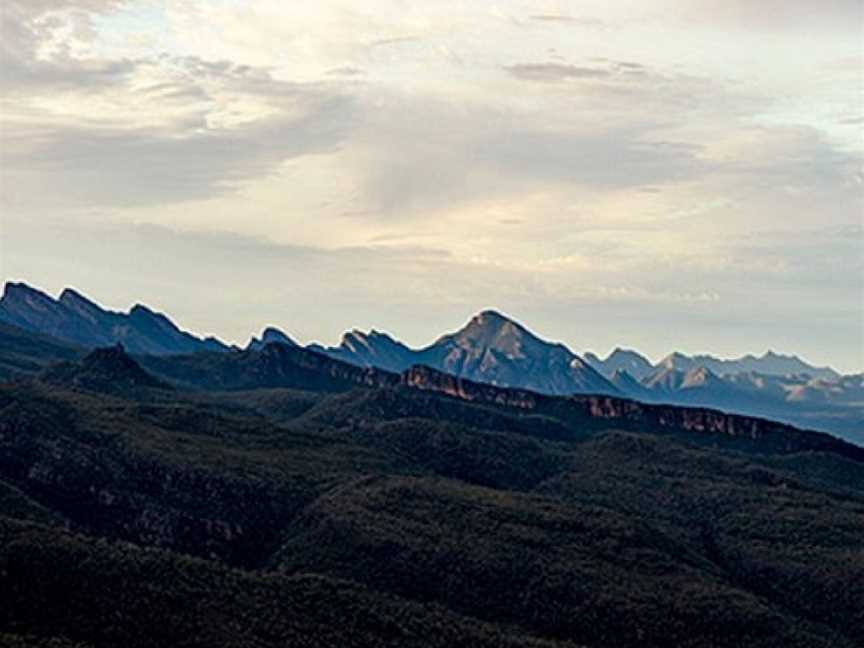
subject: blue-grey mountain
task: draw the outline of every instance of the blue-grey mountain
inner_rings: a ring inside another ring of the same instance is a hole
[[[297,343],[282,331],[274,327],[266,327],[263,331],[260,338],[254,337],[251,339],[246,348],[249,350],[259,351],[264,348],[267,344],[275,343],[284,344],[290,346],[298,346]]]
[[[109,312],[69,287],[56,299],[23,283],[7,283],[0,304],[0,321],[28,331],[44,334],[85,347],[91,348],[122,343],[129,352],[160,355],[227,350],[227,346],[214,338],[201,339],[181,330],[167,317],[142,305],[136,305],[127,313]]]
[[[374,331],[367,335],[354,331],[346,335],[339,347],[321,350],[333,357],[364,366],[374,366],[394,371],[402,371],[413,365],[425,365],[452,375],[494,385],[529,389],[551,395],[590,393],[622,395],[617,388],[582,359],[563,345],[546,342],[533,334],[521,325],[495,311],[487,310],[478,314],[457,332],[443,336],[429,346],[415,351],[385,335]]]

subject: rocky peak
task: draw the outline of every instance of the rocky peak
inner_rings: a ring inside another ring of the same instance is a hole
[[[177,327],[163,314],[157,312],[142,304],[135,304],[129,312],[130,318],[142,321],[144,320],[159,324],[161,326],[168,326],[173,329]]]
[[[56,306],[56,302],[47,294],[31,287],[23,282],[6,282],[2,299],[2,303],[7,306],[22,305],[26,305],[35,308],[48,308]]]
[[[92,322],[96,322],[108,313],[95,303],[73,289],[67,287],[61,294],[59,298],[59,303]]]
[[[593,366],[606,376],[611,378],[618,370],[625,370],[638,381],[653,373],[654,368],[646,358],[637,352],[632,350],[616,347],[605,360],[601,361],[591,362]]]
[[[68,306],[76,305],[91,308],[96,308],[100,310],[102,309],[92,301],[74,289],[67,287],[62,292],[59,298],[60,302]]]
[[[362,353],[367,352],[370,348],[370,343],[367,335],[358,329],[354,329],[344,334],[339,346],[353,353]]]
[[[252,337],[247,347],[247,350],[258,351],[262,350],[267,344],[281,344],[294,347],[298,346],[296,342],[279,329],[272,326],[268,326],[263,330],[260,338]]]
[[[485,310],[472,318],[467,325],[455,333],[440,339],[438,344],[444,343],[460,347],[477,356],[485,354],[489,349],[502,354],[509,358],[517,358],[524,357],[528,347],[545,344],[519,324],[494,310]]]

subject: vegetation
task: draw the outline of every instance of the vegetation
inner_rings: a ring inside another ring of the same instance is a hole
[[[574,404],[554,398],[529,411],[386,383],[363,386],[329,371],[304,386],[301,378],[324,370],[304,364],[292,375],[287,364],[267,365],[262,388],[255,388],[256,358],[250,354],[212,354],[201,361],[160,359],[160,376],[200,376],[203,361],[221,369],[213,379],[226,384],[232,373],[224,358],[241,357],[245,367],[228,391],[174,389],[121,362],[66,364],[37,380],[0,385],[0,646],[86,648],[173,646],[519,646],[860,647],[864,624],[864,463],[849,448],[793,430],[748,439],[587,419]]]

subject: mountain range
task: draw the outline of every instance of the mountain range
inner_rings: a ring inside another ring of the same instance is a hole
[[[134,305],[127,314],[106,310],[71,288],[65,289],[57,299],[25,284],[8,282],[5,286],[0,303],[0,321],[28,331],[45,334],[80,346],[92,348],[120,343],[131,352],[150,354],[175,354],[227,350],[227,346],[214,338],[201,339],[179,329],[169,318],[142,305]]]
[[[443,336],[425,348],[413,349],[382,332],[353,330],[345,334],[336,348],[312,344],[307,349],[360,367],[374,367],[398,374],[418,364],[465,379],[497,386],[519,388],[550,395],[599,394],[624,397],[646,402],[714,407],[743,414],[764,416],[796,425],[833,432],[864,443],[864,374],[843,376],[829,367],[814,367],[796,357],[768,352],[760,357],[749,355],[731,361],[707,355],[688,356],[676,351],[654,365],[637,351],[617,348],[604,359],[590,352],[581,357],[561,344],[544,341],[517,322],[496,311],[486,310],[473,317],[461,330]],[[109,312],[70,288],[65,290],[57,300],[24,284],[8,283],[0,303],[0,322],[85,348],[122,344],[130,353],[156,356],[205,352],[235,352],[239,350],[213,338],[202,339],[180,329],[165,316],[138,304],[127,313]],[[258,351],[273,343],[298,347],[294,340],[276,327],[269,327],[248,343],[246,350]]]
[[[365,366],[372,366],[394,371],[402,371],[414,365],[425,365],[455,376],[499,386],[517,387],[554,395],[565,395],[579,393],[621,394],[619,390],[578,356],[562,345],[545,342],[514,321],[495,311],[487,310],[476,315],[459,331],[443,336],[429,346],[418,350],[413,350],[384,334],[374,331],[367,334],[355,330],[345,335],[340,345],[334,348],[310,347],[334,358]]]
[[[718,648],[858,648],[864,628],[864,554],[864,448],[822,433],[707,408],[648,403],[602,394],[556,396],[478,382],[417,364],[399,373],[337,359],[319,351],[277,341],[256,349],[130,355],[121,344],[88,350],[7,324],[0,328],[0,414],[0,645],[18,648],[210,647],[497,648]],[[454,367],[477,372],[484,364],[499,377],[533,358],[563,365],[555,375],[570,382],[569,354],[495,315],[482,314],[465,335],[445,336],[440,346]],[[715,381],[706,368],[681,381],[671,372],[660,382],[690,388]]]

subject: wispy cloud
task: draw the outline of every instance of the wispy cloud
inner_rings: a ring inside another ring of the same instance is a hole
[[[590,79],[605,78],[611,75],[609,70],[601,68],[593,68],[557,63],[519,63],[504,67],[514,77],[521,79],[533,81],[552,82],[573,79]]]
[[[804,332],[823,326],[807,305],[818,303],[836,325],[835,357],[859,342],[851,327],[862,315],[860,233],[864,149],[860,141],[860,1],[842,0],[823,11],[806,2],[642,2],[586,0],[574,14],[566,4],[509,2],[494,6],[450,0],[422,5],[386,0],[366,8],[348,0],[312,4],[119,0],[7,0],[0,16],[2,273],[44,282],[94,284],[117,297],[125,289],[98,268],[113,267],[143,296],[171,295],[166,307],[203,324],[218,299],[207,288],[216,284],[241,310],[219,301],[219,326],[236,333],[249,327],[236,309],[266,321],[269,308],[314,335],[347,308],[370,319],[379,312],[397,322],[412,301],[422,313],[413,334],[421,338],[449,325],[441,319],[490,305],[563,322],[590,307],[591,320],[655,322],[656,340],[684,317],[705,341],[760,334],[748,322],[754,319],[804,344]],[[191,302],[176,277],[188,278],[196,288]],[[293,302],[308,316],[303,322],[287,311]],[[604,321],[592,335],[615,335]],[[229,272],[225,257],[234,258],[243,269]]]

